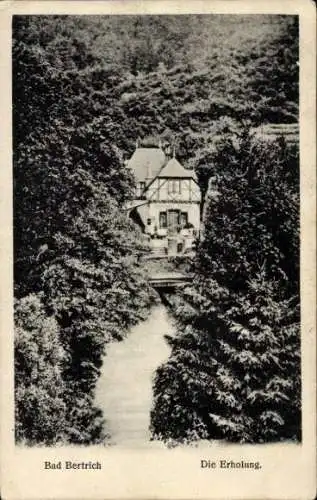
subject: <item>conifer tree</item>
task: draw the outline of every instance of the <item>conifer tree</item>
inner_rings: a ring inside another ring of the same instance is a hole
[[[152,421],[154,435],[166,439],[222,439],[241,442],[260,442],[300,438],[300,351],[299,328],[299,219],[298,164],[284,143],[266,145],[253,140],[246,130],[235,145],[231,140],[224,141],[219,151],[218,166],[221,173],[218,177],[216,197],[210,199],[205,215],[205,229],[194,266],[195,278],[192,286],[185,289],[183,297],[184,302],[177,312],[179,319],[179,333],[176,339],[169,339],[173,347],[171,359],[157,372],[155,388],[156,401]]]

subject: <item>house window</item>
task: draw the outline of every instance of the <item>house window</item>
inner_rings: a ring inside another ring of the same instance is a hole
[[[136,190],[136,194],[137,198],[140,198],[141,197],[143,192],[145,188],[145,182],[138,182],[137,185]]]
[[[147,225],[151,225],[151,218],[148,218],[147,221]]]
[[[166,212],[160,212],[159,217],[159,222],[160,228],[166,228],[167,226],[167,216]]]
[[[181,227],[186,227],[186,226],[188,223],[188,213],[186,212],[181,212],[180,217],[180,223]]]
[[[179,180],[171,180],[171,178],[168,182],[168,192],[169,194],[176,193],[180,194],[181,192],[181,181]]]

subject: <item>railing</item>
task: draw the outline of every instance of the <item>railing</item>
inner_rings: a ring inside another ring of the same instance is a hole
[[[152,275],[150,278],[150,282],[153,287],[158,288],[172,288],[182,286],[191,281],[192,279],[192,275],[184,275],[180,273],[171,272],[169,273]]]

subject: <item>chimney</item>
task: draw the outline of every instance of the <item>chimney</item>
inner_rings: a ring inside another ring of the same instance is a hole
[[[147,164],[147,171],[146,178],[148,181],[151,180],[151,166],[149,161]]]

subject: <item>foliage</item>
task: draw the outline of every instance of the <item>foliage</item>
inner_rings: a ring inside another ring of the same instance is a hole
[[[291,294],[298,293],[299,267],[299,162],[297,146],[288,147],[283,140],[273,143],[267,143],[253,138],[245,131],[233,142],[231,138],[224,140],[218,147],[214,160],[219,169],[215,181],[217,194],[211,193],[210,200],[205,211],[205,235],[201,245],[200,260],[197,264],[199,269],[212,268],[213,276],[220,285],[228,283],[229,275],[232,290],[242,290],[248,279],[263,267],[267,270],[268,278],[279,281],[281,289],[285,289]]]
[[[210,194],[205,213],[205,228],[194,265],[195,278],[192,286],[186,288],[176,310],[179,323],[178,336],[171,340],[172,356],[157,372],[155,383],[155,403],[152,415],[152,431],[154,436],[164,440],[224,439],[235,442],[262,442],[300,438],[299,247],[299,197],[297,152],[288,148],[283,142],[267,146],[251,138],[246,131],[235,143],[230,139],[224,139],[215,156],[215,163],[221,172],[216,181],[217,196]]]
[[[100,123],[103,131],[126,154],[131,154],[137,137],[157,136],[176,143],[178,156],[186,162],[204,146],[205,140],[212,135],[217,122],[225,118],[233,120],[250,119],[253,124],[268,123],[289,123],[298,121],[298,19],[294,16],[240,15],[238,25],[236,15],[191,15],[184,16],[15,16],[14,21],[14,73],[20,76],[14,81],[15,95],[14,109],[19,109],[19,124],[15,134],[22,135],[27,133],[32,122],[34,131],[43,115],[49,120],[65,120],[67,126],[76,128],[91,123],[94,127]]]
[[[55,319],[46,315],[44,307],[39,296],[30,295],[15,302],[15,324],[16,328],[15,343],[15,375],[16,385],[15,404],[16,436],[18,440],[30,443],[55,444],[63,440],[66,423],[66,407],[64,399],[64,387],[62,372],[67,359],[67,355],[61,344],[59,327]]]
[[[69,443],[85,444],[100,442],[105,438],[104,431],[104,423],[101,412],[93,406],[93,396],[87,391],[76,388],[73,381],[65,380],[65,370],[68,370],[70,359],[73,354],[71,350],[67,351],[63,346],[61,338],[61,331],[55,317],[47,315],[42,300],[42,296],[32,294],[16,301],[15,306],[15,429],[17,441],[28,445],[52,445]],[[88,363],[83,359],[83,364]]]
[[[36,395],[29,398],[26,409],[27,419],[17,419],[17,440],[27,437],[29,444],[52,443],[62,440],[80,444],[98,442],[105,438],[101,412],[93,406],[93,393],[107,342],[122,339],[128,327],[143,318],[152,297],[138,259],[146,250],[140,242],[140,235],[127,216],[124,204],[133,189],[133,178],[124,166],[121,151],[108,135],[106,117],[99,119],[100,109],[96,89],[90,84],[98,71],[98,59],[83,53],[80,61],[76,46],[78,42],[68,31],[59,33],[60,28],[40,18],[17,18],[15,22],[14,55],[14,195],[15,295],[22,301],[31,294],[40,294],[43,313],[54,321],[59,331],[58,341],[66,356],[55,385],[62,402],[66,425],[62,424],[62,437],[51,413],[45,413],[39,418],[46,419],[42,434],[36,434],[37,422],[34,412],[37,404]],[[57,60],[52,61],[52,42],[57,52],[63,49],[70,55],[67,72]],[[22,374],[16,370],[16,392],[23,405],[27,403]],[[39,22],[40,33],[34,30]],[[72,90],[63,92],[69,84]],[[34,318],[33,330],[38,327]],[[40,30],[50,27],[45,34]],[[100,99],[105,104],[106,95]],[[112,77],[108,75],[109,86]]]

